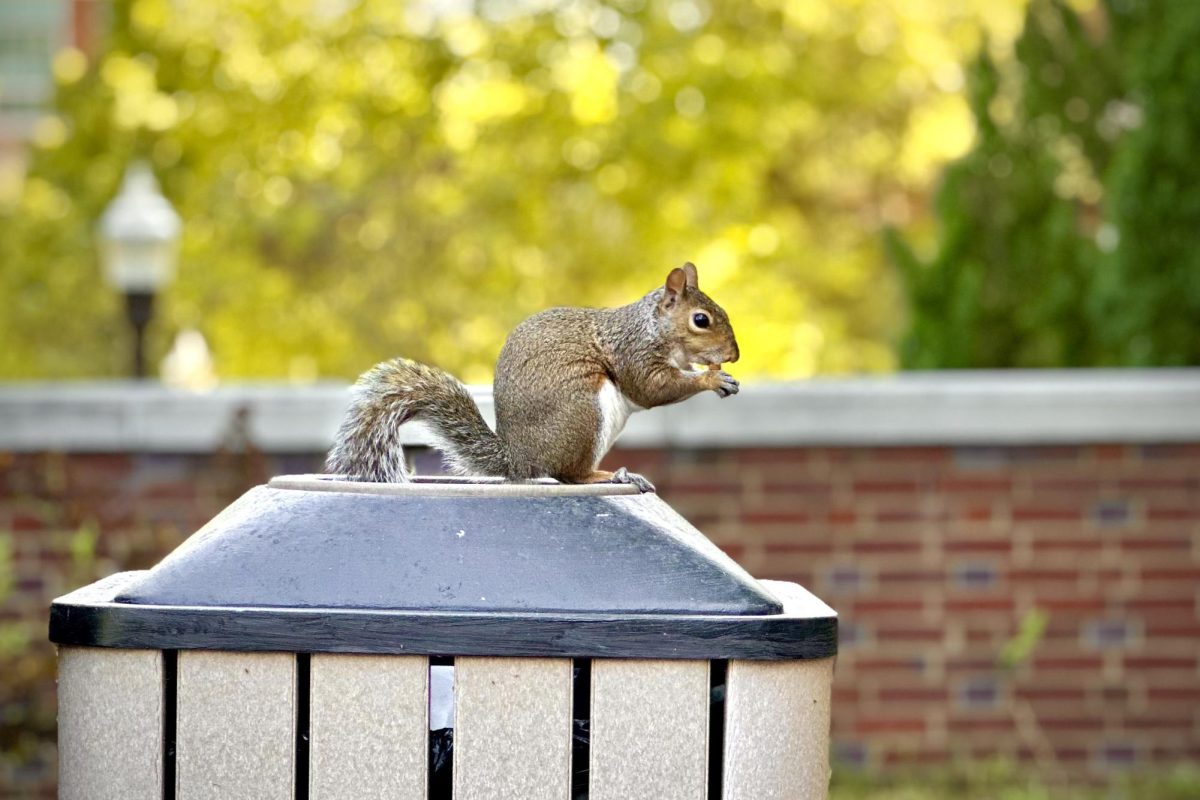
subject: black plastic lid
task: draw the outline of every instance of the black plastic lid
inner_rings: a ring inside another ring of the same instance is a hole
[[[402,484],[366,484],[305,476],[280,478],[247,492],[150,571],[122,574],[59,599],[52,607],[50,639],[63,644],[136,647],[503,655],[613,655],[659,657],[803,657],[812,649],[793,639],[802,632],[777,596],[755,580],[656,496],[625,486],[485,483],[443,479]],[[827,656],[836,648],[836,618],[813,597],[826,644]],[[725,654],[719,645],[736,640],[753,645]]]

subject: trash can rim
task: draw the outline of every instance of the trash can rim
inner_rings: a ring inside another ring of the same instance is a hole
[[[597,483],[593,484],[562,484],[548,478],[519,483],[509,482],[502,478],[482,476],[461,477],[445,476],[414,476],[412,481],[407,483],[381,483],[350,480],[344,476],[320,474],[279,475],[271,478],[268,484],[269,488],[309,491],[319,491],[398,496],[511,497],[565,497],[633,495],[641,493],[638,488],[629,484]]]

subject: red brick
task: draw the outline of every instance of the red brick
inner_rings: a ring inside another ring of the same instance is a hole
[[[1200,642],[1200,625],[1194,621],[1182,624],[1176,621],[1158,619],[1151,616],[1145,625],[1145,633],[1148,637],[1161,638],[1177,638],[1192,639]]]
[[[940,490],[952,493],[1000,494],[1006,495],[1012,492],[1013,482],[1011,478],[1001,477],[975,478],[961,477],[946,477],[937,481],[935,485]]]
[[[1012,541],[1008,539],[954,539],[945,539],[943,549],[949,553],[1006,553],[1012,550]]]
[[[945,725],[950,732],[977,732],[981,731],[996,732],[1006,732],[1011,731],[1016,727],[1012,717],[996,717],[992,718],[950,718]]]
[[[875,512],[875,519],[881,524],[890,524],[922,521],[941,518],[943,515],[939,512],[927,512],[919,510],[882,509]]]
[[[1103,659],[1099,656],[1080,656],[1033,657],[1033,665],[1036,670],[1044,669],[1049,670],[1065,670],[1098,671],[1103,667]]]
[[[873,672],[890,672],[894,671],[920,673],[924,671],[924,662],[918,658],[892,658],[870,657],[856,657],[854,663],[856,671]]]
[[[1052,614],[1068,612],[1098,612],[1107,608],[1108,604],[1104,598],[1098,597],[1047,597],[1039,596],[1035,602],[1035,606]]]
[[[706,480],[700,479],[676,480],[668,479],[659,481],[664,495],[711,495],[715,494],[728,495],[735,495],[741,492],[741,484],[733,480]]]
[[[1019,507],[1012,510],[1011,515],[1013,520],[1019,522],[1058,521],[1079,521],[1083,519],[1083,515],[1080,509],[1041,508],[1029,507]]]
[[[1182,581],[1193,583],[1200,580],[1200,566],[1192,567],[1168,568],[1145,568],[1141,570],[1141,576],[1144,581],[1151,582]]]
[[[744,524],[751,524],[791,523],[796,524],[808,522],[810,518],[809,514],[799,510],[779,511],[755,511],[743,511],[740,518]]]
[[[1200,520],[1200,506],[1190,508],[1150,508],[1146,510],[1146,517],[1150,522],[1169,521],[1183,521]]]
[[[812,453],[808,449],[792,447],[785,448],[741,448],[737,450],[736,457],[739,464],[754,465],[806,464],[812,462]]]
[[[1122,478],[1116,483],[1119,488],[1125,490],[1167,490],[1200,491],[1200,478],[1192,476],[1169,478],[1157,477],[1143,478],[1139,477],[1131,478]]]
[[[895,612],[905,612],[914,613],[921,612],[925,606],[924,599],[909,599],[890,598],[886,599],[870,600],[860,599],[851,604],[854,614],[863,615],[868,615]]]
[[[1082,702],[1085,697],[1085,691],[1081,688],[1057,688],[1035,687],[1019,687],[1014,694],[1020,699],[1045,701],[1050,700],[1061,701]]]
[[[853,482],[853,492],[866,494],[885,493],[914,493],[920,491],[922,487],[921,483],[915,480],[858,480]]]
[[[764,544],[764,550],[769,554],[803,553],[816,554],[832,553],[831,542],[821,541],[798,542],[794,541],[784,542],[771,541]]]
[[[1014,581],[1077,581],[1079,577],[1079,571],[1072,569],[1032,568],[1010,569],[1009,578]]]
[[[1190,552],[1192,544],[1190,537],[1183,536],[1165,537],[1147,537],[1131,536],[1120,539],[1120,544],[1123,550],[1132,551],[1156,550],[1161,551],[1173,551],[1185,553]]]
[[[1182,670],[1195,671],[1197,664],[1197,659],[1193,656],[1178,656],[1174,657],[1162,656],[1137,656],[1127,655],[1124,659],[1125,669],[1134,670]]]
[[[1088,716],[1086,717],[1064,717],[1060,718],[1050,717],[1038,717],[1038,724],[1043,730],[1052,731],[1087,730],[1104,729],[1104,720],[1100,717]]]
[[[880,642],[903,641],[913,641],[940,642],[944,637],[944,633],[940,627],[915,627],[881,626],[875,631],[875,638]]]
[[[822,496],[832,494],[834,486],[827,481],[813,480],[804,480],[771,478],[764,481],[762,485],[763,491],[769,495],[775,494],[794,495]]]
[[[951,457],[951,452],[947,447],[937,446],[918,447],[912,446],[896,446],[892,447],[878,447],[868,452],[871,460],[887,463],[900,462],[940,463],[949,461]]]
[[[943,571],[912,569],[885,569],[878,572],[877,579],[880,584],[893,583],[908,584],[915,583],[934,583],[941,584],[944,580],[945,576]]]
[[[926,703],[944,703],[948,700],[946,688],[881,688],[878,693],[879,699],[884,702],[893,702],[916,701]]]
[[[1200,703],[1200,685],[1186,686],[1163,686],[1151,685],[1146,689],[1148,701],[1167,701],[1173,703],[1178,702],[1188,704]]]
[[[919,552],[922,548],[922,543],[918,541],[904,540],[884,540],[868,539],[854,542],[852,547],[854,552],[863,554],[886,553],[912,553]]]
[[[1124,719],[1121,726],[1127,730],[1144,731],[1173,731],[1181,733],[1187,733],[1191,731],[1194,724],[1190,714],[1186,717],[1173,719],[1163,718],[1152,718]]]
[[[944,607],[948,613],[967,613],[1000,612],[1008,614],[1013,613],[1014,605],[1013,599],[1009,597],[996,598],[948,599],[944,601]]]
[[[856,732],[860,734],[881,733],[923,733],[925,729],[925,719],[909,718],[897,718],[869,717],[857,720],[854,727]]]
[[[14,511],[11,517],[10,527],[13,531],[18,533],[40,531],[46,527],[45,519],[41,516],[22,511]]]
[[[1069,478],[1037,477],[1032,482],[1032,486],[1035,493],[1048,492],[1057,492],[1077,494],[1094,494],[1105,488],[1105,482],[1094,478]]]
[[[1121,445],[1099,445],[1092,448],[1094,454],[1098,461],[1118,461],[1126,459],[1131,454],[1128,447]]]
[[[1035,553],[1045,551],[1049,552],[1056,551],[1073,552],[1094,551],[1103,548],[1103,541],[1094,535],[1080,538],[1052,538],[1038,537],[1033,539],[1032,546]]]

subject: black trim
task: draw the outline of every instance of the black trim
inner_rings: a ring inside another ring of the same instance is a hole
[[[427,800],[453,800],[453,728],[444,728],[435,731],[427,730],[428,765],[427,770]],[[454,658],[439,656],[430,658],[430,670],[435,666],[454,666]],[[428,703],[432,704],[432,672],[427,670]]]
[[[266,651],[363,653],[409,655],[447,654],[500,656],[782,660],[827,658],[837,653],[837,618],[778,615],[747,617],[625,614],[506,614],[370,611],[342,609],[245,609],[241,608],[141,606],[86,600],[75,593],[51,605],[50,640],[62,645],[160,649],[206,649],[249,652]]]
[[[309,800],[311,707],[311,656],[307,653],[296,653],[296,690],[295,763],[294,800]]]
[[[728,661],[723,660],[711,660],[710,665],[710,702],[709,713],[708,798],[718,799],[722,797],[725,731],[725,703]]]
[[[176,756],[177,734],[177,678],[178,674],[177,663],[178,652],[174,650],[162,650],[163,678],[163,761],[162,776],[163,800],[176,800]]]
[[[590,706],[592,685],[591,680],[591,659],[580,659],[573,661],[573,686],[571,732],[572,739],[571,774],[571,798],[587,799],[590,791]]]

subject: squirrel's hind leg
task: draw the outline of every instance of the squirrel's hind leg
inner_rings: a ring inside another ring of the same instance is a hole
[[[601,483],[630,484],[636,486],[642,493],[656,492],[654,485],[640,474],[629,472],[624,466],[614,472],[595,470],[589,475],[583,478],[579,483]]]

